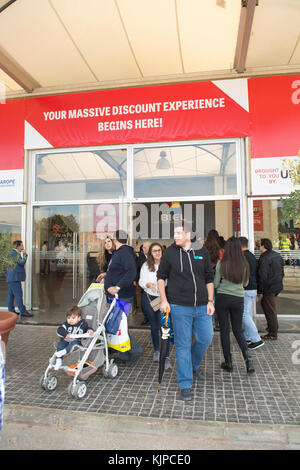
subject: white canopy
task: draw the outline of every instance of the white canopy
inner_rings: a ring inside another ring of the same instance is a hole
[[[43,94],[106,88],[120,87],[194,80],[208,80],[285,73],[300,73],[300,0],[44,0],[0,0],[0,93],[6,93],[7,98],[23,96],[28,93]]]

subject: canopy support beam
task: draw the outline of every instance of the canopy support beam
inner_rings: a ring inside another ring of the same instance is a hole
[[[248,50],[251,32],[254,17],[255,7],[258,6],[258,0],[241,0],[241,7],[242,5],[236,48],[235,52],[234,65],[234,69],[239,73],[243,73],[246,69],[246,61]]]
[[[33,91],[37,88],[40,88],[40,84],[33,79],[16,61],[11,58],[5,50],[0,47],[0,69],[4,71],[4,72],[24,89],[27,93],[31,93]]]

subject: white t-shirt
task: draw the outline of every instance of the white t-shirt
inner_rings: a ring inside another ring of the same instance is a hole
[[[157,288],[157,278],[156,274],[159,267],[159,265],[155,264],[154,267],[155,267],[155,271],[153,272],[149,271],[149,269],[146,261],[142,266],[140,273],[139,285],[144,291],[150,295],[155,296],[159,296],[159,292]],[[154,293],[148,286],[147,288],[145,284],[151,283],[155,284],[156,288],[156,289]]]

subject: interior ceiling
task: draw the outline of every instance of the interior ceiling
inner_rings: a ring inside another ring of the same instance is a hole
[[[192,145],[155,148],[144,148],[136,149],[134,163],[134,175],[136,179],[163,178],[167,177],[210,176],[215,176],[223,174],[236,174],[235,144],[207,144],[205,145]],[[126,163],[127,153],[121,149],[107,151],[91,152],[87,151],[72,153],[67,152],[42,154],[39,157],[39,162],[37,166],[37,174],[41,182],[46,183],[81,181],[86,181],[126,178],[127,167]],[[162,149],[169,164],[167,168],[157,168]]]
[[[8,98],[33,94],[37,95],[73,91],[197,80],[203,80],[231,78],[286,73],[298,73],[300,69],[300,0],[48,0],[0,0],[0,83]]]

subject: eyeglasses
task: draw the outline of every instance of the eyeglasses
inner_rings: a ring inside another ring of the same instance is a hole
[[[163,250],[159,249],[154,250],[153,248],[152,253],[158,253],[162,251]]]

